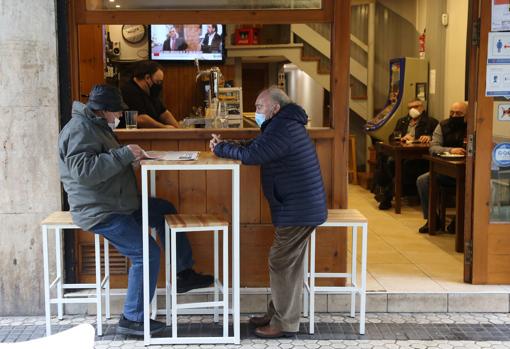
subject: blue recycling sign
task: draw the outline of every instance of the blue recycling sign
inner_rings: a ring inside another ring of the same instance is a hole
[[[498,166],[503,167],[510,167],[510,143],[499,143],[501,144],[497,144],[493,150],[492,154],[493,160]]]

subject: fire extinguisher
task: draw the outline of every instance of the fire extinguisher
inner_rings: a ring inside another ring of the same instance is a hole
[[[419,57],[423,59],[425,56],[425,43],[426,35],[426,31],[424,28],[423,34],[422,32],[419,36]]]

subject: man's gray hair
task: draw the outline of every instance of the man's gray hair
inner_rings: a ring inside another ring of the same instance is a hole
[[[292,103],[292,101],[288,95],[282,90],[276,86],[272,86],[261,92],[266,93],[270,96],[271,100],[275,102],[281,106],[279,107],[283,107],[291,103]]]

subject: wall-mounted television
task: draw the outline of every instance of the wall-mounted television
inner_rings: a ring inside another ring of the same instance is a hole
[[[186,24],[182,25],[174,24],[150,25],[150,33],[151,37],[150,44],[150,56],[152,60],[167,61],[186,61],[198,59],[202,61],[224,61],[224,39],[225,27],[221,24]]]

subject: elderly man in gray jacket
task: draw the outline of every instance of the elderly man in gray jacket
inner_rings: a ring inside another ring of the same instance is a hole
[[[108,85],[98,85],[93,87],[86,105],[79,102],[73,102],[72,117],[59,134],[59,166],[62,183],[67,194],[73,220],[80,228],[102,235],[114,245],[120,253],[130,259],[131,265],[129,272],[127,293],[123,312],[117,329],[119,333],[138,336],[143,336],[143,284],[142,223],[141,208],[133,166],[146,155],[142,148],[133,144],[122,146],[118,143],[113,131],[125,107],[119,89]],[[191,248],[185,235],[179,234],[177,244],[178,293],[209,286],[214,280],[211,276],[196,273],[192,268],[193,263]],[[149,225],[156,229],[162,241],[164,237],[164,215],[177,212],[170,202],[152,197],[149,201]],[[155,240],[150,238],[149,247],[150,299],[154,295],[160,263],[160,249]],[[166,327],[163,323],[151,320],[151,333],[158,332]]]

